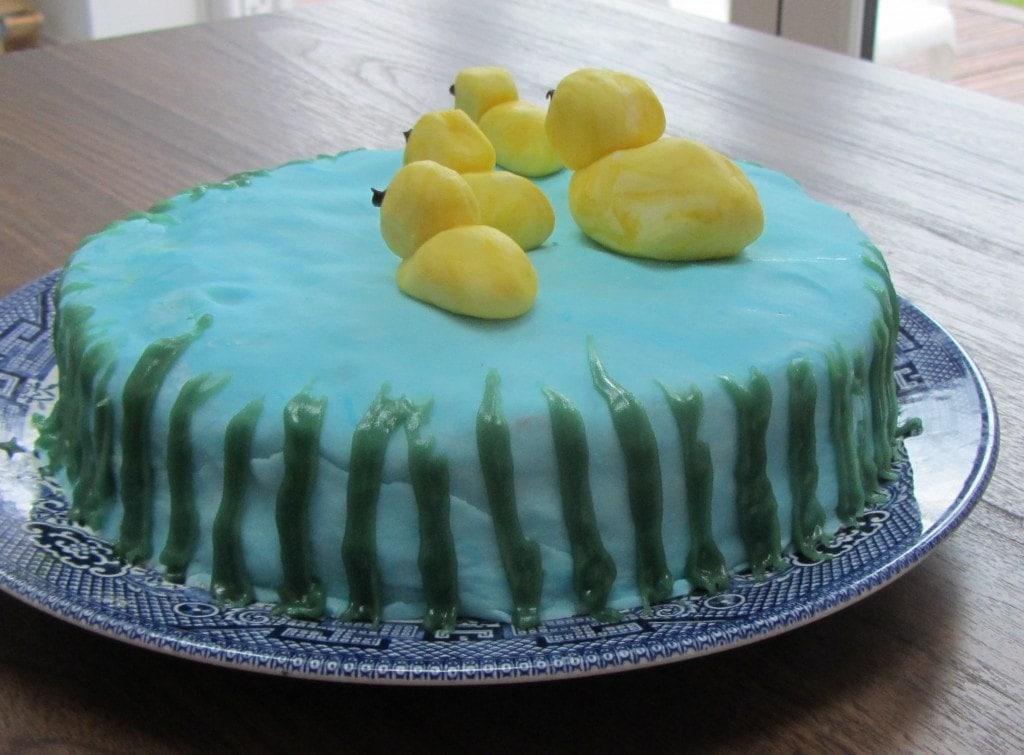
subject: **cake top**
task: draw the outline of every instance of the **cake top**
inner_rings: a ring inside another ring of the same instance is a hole
[[[405,297],[394,285],[395,256],[386,249],[379,230],[379,210],[369,203],[369,187],[385,185],[402,164],[401,151],[357,151],[293,164],[183,193],[144,213],[120,221],[85,242],[66,269],[61,293],[66,304],[102,305],[104,320],[95,325],[126,357],[116,370],[126,372],[151,341],[189,331],[199,317],[210,316],[213,323],[174,369],[182,375],[231,375],[220,399],[240,409],[256,395],[268,399],[267,423],[277,422],[276,409],[305,386],[330,398],[329,412],[347,417],[340,437],[325,439],[325,448],[347,446],[352,427],[384,383],[418,401],[434,400],[433,424],[440,430],[445,416],[475,413],[476,391],[491,368],[500,371],[508,411],[525,416],[544,412],[542,388],[570,391],[590,382],[585,345],[592,338],[607,367],[626,385],[650,387],[653,377],[672,385],[715,382],[721,374],[745,375],[750,365],[788,359],[795,347],[826,350],[877,305],[856,250],[868,241],[844,213],[809,199],[791,179],[754,165],[742,166],[763,200],[767,220],[763,236],[732,259],[689,265],[636,259],[608,252],[590,240],[567,218],[567,171],[536,181],[556,210],[558,221],[549,241],[529,255],[538,272],[542,294],[531,311],[511,321],[489,321],[452,314]],[[239,354],[248,361],[239,371]]]

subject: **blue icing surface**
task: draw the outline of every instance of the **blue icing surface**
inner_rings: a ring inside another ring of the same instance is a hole
[[[718,383],[723,374],[744,382],[755,365],[769,376],[775,396],[785,396],[785,364],[807,354],[820,378],[818,417],[820,498],[835,498],[823,354],[836,343],[871,353],[868,325],[878,314],[878,300],[865,283],[875,277],[860,261],[866,239],[844,213],[810,199],[786,176],[751,165],[742,166],[759,193],[767,218],[763,236],[735,259],[687,264],[650,262],[608,253],[583,237],[569,216],[566,194],[568,171],[537,182],[551,200],[559,221],[546,245],[530,254],[541,282],[535,307],[513,321],[484,321],[450,314],[401,295],[393,279],[399,261],[382,242],[370,187],[384,188],[401,163],[401,152],[359,151],[287,165],[234,186],[178,195],[151,214],[124,220],[85,242],[65,271],[63,303],[95,306],[91,330],[120,351],[111,386],[121,386],[145,347],[155,339],[187,332],[201,315],[210,314],[214,323],[179,358],[158,398],[156,416],[165,418],[182,382],[201,373],[231,376],[226,386],[194,415],[193,436],[205,439],[199,473],[204,525],[212,522],[220,492],[223,429],[231,417],[255,397],[265,398],[254,446],[254,477],[260,484],[245,515],[246,558],[258,586],[275,587],[281,580],[272,510],[281,471],[283,405],[304,388],[328,399],[312,526],[319,576],[343,608],[346,584],[338,553],[344,522],[344,496],[352,431],[383,384],[414,402],[434,402],[425,431],[451,462],[452,508],[464,612],[502,618],[509,594],[501,572],[476,455],[474,428],[487,372],[498,370],[517,472],[516,489],[525,535],[541,543],[545,575],[544,616],[572,613],[569,549],[560,506],[545,386],[567,394],[584,416],[591,453],[591,479],[599,527],[619,568],[612,603],[636,605],[633,547],[623,462],[605,402],[591,385],[586,343],[590,336],[609,374],[643,402],[658,439],[664,485],[666,554],[679,592],[688,588],[680,573],[688,545],[677,434],[657,381],[681,391],[696,383],[705,392],[705,419],[701,434],[710,444],[716,471],[714,530],[729,563],[742,564],[746,557],[736,536],[733,485],[735,410]],[[416,567],[417,521],[408,479],[405,440],[399,431],[388,447],[380,509],[381,570],[390,617],[423,614]],[[776,399],[768,435],[770,457],[785,458],[786,403]],[[166,532],[167,486],[157,488],[156,553]],[[770,472],[779,503],[789,500],[786,466],[780,459]],[[209,543],[196,555],[194,574],[209,572]],[[788,505],[779,505],[783,540],[789,533]],[[164,440],[157,434],[155,458],[162,458]]]

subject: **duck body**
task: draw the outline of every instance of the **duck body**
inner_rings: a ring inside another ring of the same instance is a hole
[[[737,254],[761,234],[765,220],[755,188],[734,162],[704,144],[683,138],[665,137],[639,147],[615,150],[574,172],[569,187],[569,207],[575,221],[586,235],[611,250],[627,255],[667,261],[690,261],[726,258]]]

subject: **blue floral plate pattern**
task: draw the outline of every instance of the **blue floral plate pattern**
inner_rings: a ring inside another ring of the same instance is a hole
[[[833,558],[813,565],[791,555],[788,566],[758,582],[741,573],[724,594],[682,596],[644,611],[638,608],[611,625],[586,616],[550,621],[535,630],[519,631],[505,623],[465,621],[447,635],[429,635],[415,622],[386,622],[378,628],[331,619],[311,623],[274,615],[269,605],[259,603],[239,609],[216,605],[204,591],[167,583],[155,570],[123,564],[108,543],[66,521],[67,502],[57,482],[42,475],[31,449],[35,434],[30,418],[46,411],[56,398],[54,359],[51,343],[53,311],[52,292],[58,276],[53,272],[0,300],[0,589],[67,621],[114,638],[189,659],[274,674],[354,682],[417,684],[483,683],[546,679],[612,672],[691,658],[756,641],[820,618],[876,590],[914,565],[960,524],[980,498],[995,465],[998,441],[995,407],[978,369],[947,333],[911,304],[901,301],[901,329],[895,369],[903,415],[921,418],[925,432],[906,440],[897,480],[886,488],[887,502],[864,513],[855,526],[840,531],[829,546]]]

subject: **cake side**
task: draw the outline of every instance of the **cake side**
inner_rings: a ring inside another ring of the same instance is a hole
[[[627,608],[701,587],[697,564],[716,579],[715,549],[725,570],[771,568],[796,531],[810,549],[861,508],[891,464],[896,411],[890,371],[895,335],[894,295],[881,257],[845,214],[810,200],[790,179],[755,166],[743,166],[766,207],[763,236],[735,259],[682,266],[628,259],[604,251],[577,231],[568,214],[565,173],[536,181],[557,211],[552,238],[531,254],[541,285],[535,309],[513,322],[486,322],[441,312],[402,296],[393,283],[393,258],[381,242],[368,187],[384,185],[402,161],[399,153],[363,151],[298,163],[183,194],[87,240],[70,261],[61,284],[57,343],[62,395],[50,427],[55,463],[65,463],[74,512],[117,542],[125,556],[158,564],[169,539],[178,545],[169,573],[208,586],[226,552],[235,554],[233,572],[268,600],[288,584],[286,604],[302,615],[343,614],[351,601],[372,608],[353,617],[418,618],[447,610],[423,591],[420,526],[430,521],[426,562],[454,570],[460,614],[508,620],[517,602],[506,568],[510,552],[533,552],[543,574],[536,609],[542,619],[609,607]],[[492,433],[507,433],[506,477],[515,516],[508,548],[496,533],[477,423],[489,394]],[[194,511],[184,536],[173,524],[183,489],[191,489]],[[815,439],[811,451],[791,449],[790,426]],[[145,458],[136,458],[136,431],[148,438]],[[620,410],[640,417],[623,430]],[[364,430],[368,421],[377,437],[367,448]],[[583,563],[598,575],[580,583]],[[451,580],[427,593],[451,593]],[[353,517],[352,497],[366,501]],[[214,529],[228,533],[218,547]]]

